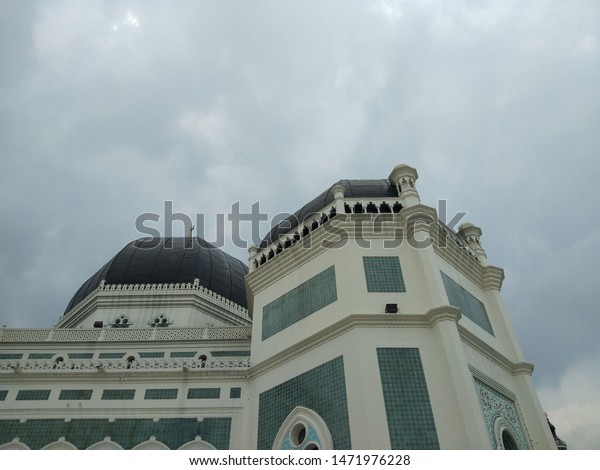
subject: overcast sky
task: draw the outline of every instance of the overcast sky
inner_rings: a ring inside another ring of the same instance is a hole
[[[257,201],[266,214],[294,211],[341,178],[386,178],[396,163],[408,163],[419,171],[418,187],[423,202],[436,208],[440,199],[447,200],[449,215],[462,211],[485,232],[482,238],[490,263],[505,268],[504,300],[527,359],[536,365],[533,377],[544,409],[570,447],[600,449],[600,221],[600,1],[346,1],[46,1],[0,0],[0,323],[12,327],[50,327],[57,321],[76,289],[128,242],[140,236],[134,222],[141,213],[164,214],[164,201],[173,201],[173,211],[206,215],[206,239],[214,240],[217,213],[228,213],[236,201],[245,212]],[[228,252],[246,261],[246,251],[227,246]]]

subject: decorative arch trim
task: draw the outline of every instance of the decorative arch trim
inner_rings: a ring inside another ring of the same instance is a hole
[[[111,440],[111,438],[107,436],[104,440],[93,444],[86,449],[89,450],[123,450],[123,447],[117,443]]]
[[[275,438],[273,445],[273,450],[309,449],[333,450],[333,440],[330,432],[325,422],[318,413],[310,409],[304,407],[298,406],[289,414],[283,422]]]
[[[522,441],[517,431],[511,423],[503,417],[501,415],[495,419],[494,424],[494,435],[496,443],[496,449],[501,450],[505,450],[503,439],[503,433],[507,431],[511,438],[519,450],[527,449],[526,445]]]
[[[200,436],[196,436],[195,440],[185,443],[177,449],[180,450],[218,450],[213,445],[208,442],[203,440]]]
[[[16,437],[13,441],[0,445],[0,450],[31,450],[29,446],[22,442],[17,438]]]
[[[41,450],[77,450],[77,447],[71,443],[67,441],[66,441],[64,437],[60,437],[58,441],[53,442],[41,448]]]
[[[132,450],[169,450],[168,446],[161,442],[156,440],[156,439],[153,435],[149,440],[143,442],[132,448]]]

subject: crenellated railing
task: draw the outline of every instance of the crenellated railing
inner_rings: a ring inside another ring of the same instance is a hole
[[[298,225],[265,247],[257,248],[257,253],[250,259],[251,269],[256,269],[283,252],[296,244],[311,233],[333,218],[338,214],[338,208],[343,207],[344,214],[388,214],[399,213],[403,208],[398,200],[385,200],[358,198],[344,198],[341,205],[335,201],[327,205],[321,210],[310,215],[303,220],[299,221]]]

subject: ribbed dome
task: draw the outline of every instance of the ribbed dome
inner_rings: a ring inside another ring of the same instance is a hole
[[[357,197],[373,198],[390,197],[398,197],[397,189],[392,185],[388,179],[368,180],[349,180],[345,179],[333,184],[325,191],[304,206],[291,216],[273,227],[261,243],[261,247],[265,247],[274,241],[278,240],[279,236],[288,232],[312,214],[317,213],[325,206],[332,202],[334,198],[333,188],[338,184],[344,187],[344,197],[350,198]]]
[[[190,238],[154,238],[135,240],[128,244],[114,257],[84,283],[75,294],[65,310],[66,314],[98,287],[101,281],[105,280],[107,284],[148,284],[171,283],[189,283],[198,278],[201,285],[243,307],[247,307],[244,277],[249,270],[244,263],[220,250],[199,237]]]

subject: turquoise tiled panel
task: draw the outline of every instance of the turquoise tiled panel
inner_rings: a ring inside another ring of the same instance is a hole
[[[93,357],[93,353],[68,353],[68,358],[71,359],[92,359]]]
[[[311,278],[265,306],[263,310],[262,341],[321,309],[337,300],[335,268],[331,266],[319,274]]]
[[[461,313],[486,331],[492,335],[494,335],[484,304],[474,296],[444,273],[441,272],[444,285],[450,305],[461,309]]]
[[[99,359],[119,359],[124,357],[125,353],[124,352],[118,353],[120,352],[105,352],[99,354]]]
[[[28,359],[51,359],[56,354],[52,353],[31,353],[28,355]]]
[[[145,392],[144,399],[150,400],[171,399],[176,399],[178,394],[178,389],[146,389]]]
[[[241,398],[241,388],[239,387],[232,387],[234,388],[230,388],[230,393],[229,398],[235,399],[240,398]]]
[[[250,355],[250,351],[211,351],[210,354],[214,357],[249,357]]]
[[[170,355],[171,358],[191,358],[195,356],[197,352],[191,351],[188,352],[186,351],[183,352],[171,352]]]
[[[392,449],[439,449],[439,443],[419,351],[417,348],[377,348],[377,354],[391,445]]]
[[[140,358],[163,358],[164,356],[164,352],[140,352],[139,355]]]
[[[71,419],[68,423],[61,419],[29,419],[22,423],[18,420],[0,420],[0,445],[12,441],[16,436],[23,443],[33,449],[39,449],[63,437],[79,449],[84,449],[103,440],[107,436],[125,449],[130,449],[143,442],[149,440],[152,436],[172,449],[177,449],[186,442],[193,441],[196,436],[201,436],[204,441],[208,442],[220,450],[225,450],[229,448],[231,429],[231,418],[204,418],[201,422],[194,418],[162,418],[156,422],[152,419],[117,419],[111,422],[107,419]]]
[[[51,390],[19,390],[17,394],[16,400],[48,400]]]
[[[71,390],[61,390],[59,397],[59,400],[90,400],[93,392],[93,390],[89,389],[75,389]]]
[[[23,354],[21,353],[2,353],[4,354],[0,354],[0,360],[17,360],[22,358]]]
[[[370,256],[368,257],[363,257],[363,262],[367,288],[368,292],[406,292],[405,285],[401,268],[399,257],[383,256],[374,257]]]
[[[296,406],[301,406],[311,409],[320,415],[325,422],[332,436],[335,449],[351,449],[351,441],[347,402],[343,357],[340,356],[274,387],[260,394],[259,401],[259,416],[257,449],[271,449],[276,436],[283,422]]]
[[[135,389],[107,389],[103,391],[101,399],[104,400],[133,400],[135,395]]]
[[[0,401],[4,401],[6,398],[8,391],[6,390],[0,390]]]
[[[216,399],[220,398],[220,388],[190,388],[188,390],[187,399]]]
[[[495,437],[494,428],[496,421],[500,418],[505,420],[511,427],[515,437],[518,442],[521,449],[529,449],[528,441],[521,425],[520,414],[513,399],[507,397],[491,387],[476,379],[475,380],[478,394],[491,444],[493,449],[498,449],[498,443]]]

